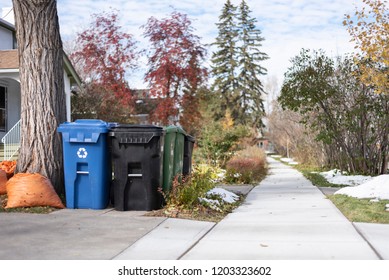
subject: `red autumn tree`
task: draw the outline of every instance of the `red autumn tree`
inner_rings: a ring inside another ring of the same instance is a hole
[[[136,67],[136,60],[138,55],[136,49],[136,43],[132,35],[122,31],[118,23],[118,14],[114,11],[110,11],[92,15],[92,21],[89,28],[78,34],[76,41],[76,51],[73,52],[70,57],[83,79],[88,84],[84,91],[101,89],[104,94],[99,94],[99,98],[106,96],[110,99],[112,94],[119,102],[115,105],[121,108],[115,108],[119,111],[122,110],[131,113],[134,107],[131,91],[126,80],[126,74],[128,74],[128,70],[134,70]],[[84,92],[86,99],[93,99],[94,92]]]
[[[199,37],[193,34],[193,29],[187,15],[174,11],[169,17],[161,20],[151,17],[143,28],[145,29],[144,36],[149,39],[151,46],[148,56],[148,70],[145,76],[145,81],[149,84],[151,96],[159,99],[158,105],[152,114],[151,119],[164,125],[171,124],[177,116],[181,118],[180,122],[186,129],[190,128],[190,124],[196,121],[199,117],[197,96],[196,92],[199,86],[206,80],[207,74],[206,68],[202,66],[206,52],[204,47],[201,45]]]

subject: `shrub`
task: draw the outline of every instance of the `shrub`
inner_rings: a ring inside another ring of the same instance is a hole
[[[266,173],[266,158],[265,154],[262,150],[257,147],[249,147],[239,152],[228,161],[226,167],[227,170],[225,179],[226,183],[233,183],[254,184],[260,181]]]
[[[179,180],[178,176],[174,179],[172,187],[169,193],[165,195],[166,205],[167,208],[192,209],[200,204],[199,197],[205,197],[206,193],[213,188],[214,188],[215,184],[213,178],[212,170],[209,169],[205,171],[195,168],[190,175]]]
[[[218,183],[223,182],[226,171],[223,169],[217,166],[212,165],[202,163],[204,164],[198,164],[196,168],[196,171],[202,174],[208,173],[207,177],[208,176],[209,176],[213,183]]]
[[[198,142],[198,148],[195,153],[195,157],[196,161],[205,160],[210,163],[214,165],[218,165],[224,167],[226,163],[234,154],[238,150],[240,141],[246,137],[250,136],[250,131],[247,127],[240,125],[232,126],[232,127],[223,125],[223,123],[219,121],[220,122],[210,122],[209,124],[205,125],[200,135],[197,140]]]

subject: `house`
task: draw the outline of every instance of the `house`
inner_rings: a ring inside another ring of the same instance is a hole
[[[19,72],[19,65],[17,47],[15,26],[12,24],[0,18],[0,139],[4,137],[20,120],[21,106],[21,96]],[[64,64],[64,85],[66,97],[66,106],[67,120],[71,121],[70,99],[72,91],[72,87],[76,85],[81,86],[81,81],[80,79],[65,53],[64,54],[63,58]]]
[[[133,91],[133,95],[135,99],[135,111],[138,113],[135,115],[133,115],[134,119],[136,120],[138,124],[150,124],[150,122],[149,117],[151,112],[154,111],[158,104],[159,100],[155,98],[151,98],[149,89],[137,89]]]

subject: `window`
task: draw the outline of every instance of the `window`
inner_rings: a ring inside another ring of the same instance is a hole
[[[0,131],[6,131],[7,125],[7,116],[6,112],[7,106],[7,88],[2,86],[0,86]]]

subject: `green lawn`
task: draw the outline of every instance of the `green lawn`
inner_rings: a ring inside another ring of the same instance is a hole
[[[379,223],[389,224],[389,213],[386,209],[385,205],[389,203],[389,200],[384,200],[377,202],[370,202],[370,199],[359,199],[351,197],[344,195],[330,195],[329,198],[348,219],[353,222]]]
[[[386,209],[385,205],[389,203],[389,200],[384,200],[377,202],[370,202],[370,199],[359,199],[351,197],[344,195],[329,195],[328,197],[334,204],[350,221],[355,222],[380,223],[389,224],[389,213]],[[306,178],[312,182],[312,184],[318,187],[344,187],[344,185],[333,184],[327,181],[323,176],[319,174],[322,170],[306,166],[295,166]]]

